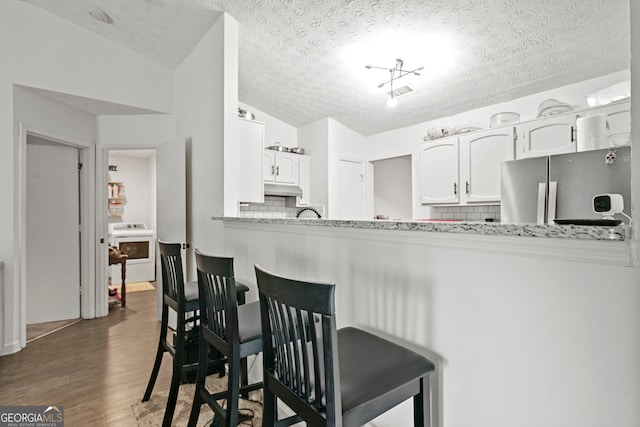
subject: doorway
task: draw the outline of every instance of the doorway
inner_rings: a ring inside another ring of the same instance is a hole
[[[20,322],[15,341],[4,347],[7,352],[18,351],[27,345],[27,310],[36,306],[37,311],[44,311],[48,318],[30,317],[29,323],[56,318],[95,318],[95,289],[92,285],[96,273],[95,266],[96,252],[94,244],[95,222],[94,210],[95,202],[95,147],[91,142],[57,130],[20,121],[18,125],[19,133],[16,150],[16,165],[18,178],[15,182],[17,226],[15,230],[18,247],[16,254],[18,304],[12,306]],[[69,231],[62,237],[42,243],[39,239],[52,234],[57,223],[54,218],[63,221],[66,216],[73,217],[73,232]],[[28,191],[28,175],[56,184],[55,189],[35,190]],[[49,173],[60,173],[63,167],[58,157],[66,158],[65,178],[58,180],[58,176],[49,177]],[[49,225],[38,231],[41,219],[27,216],[39,212],[44,215]],[[34,169],[33,156],[28,156],[29,151],[47,159],[39,162],[43,169]],[[35,296],[27,297],[27,292],[32,290],[31,283],[44,286]],[[35,205],[41,197],[51,202],[42,207]],[[35,191],[42,191],[46,195],[27,200]],[[55,275],[64,270],[64,278],[60,283]],[[45,250],[37,258],[33,258],[36,248]],[[45,291],[49,297],[46,301],[37,300]],[[40,152],[50,149],[54,151],[43,156]],[[42,271],[46,274],[45,278],[34,276]],[[62,198],[67,194],[72,194],[67,200]],[[64,312],[69,304],[72,310]]]
[[[412,211],[412,176],[411,155],[397,157],[378,160],[372,162],[374,173],[374,199],[373,203],[375,216],[380,219],[401,220],[412,220],[413,216]]]
[[[108,240],[109,245],[118,247],[128,258],[126,272],[127,293],[146,289],[156,281],[155,239],[157,227],[157,178],[156,149],[111,149],[107,151],[108,174],[108,206],[107,210]],[[120,280],[120,265],[112,265],[108,269],[110,296],[109,302],[116,306],[119,300],[114,297],[121,298]],[[129,226],[136,227],[130,230]]]
[[[66,145],[44,137],[27,134],[26,189],[26,326],[41,325],[47,323],[79,319],[80,315],[81,281],[81,231],[80,208],[81,204],[80,157],[80,151],[77,147]],[[41,329],[45,326],[36,326],[35,329]]]

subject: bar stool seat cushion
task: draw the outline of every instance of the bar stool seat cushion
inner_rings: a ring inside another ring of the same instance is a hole
[[[386,394],[390,394],[399,387],[424,376],[435,369],[434,364],[426,358],[404,347],[362,330],[350,327],[338,329],[338,338],[341,392],[343,409],[343,418],[346,425],[350,424],[349,418],[354,417],[359,420],[364,406],[368,408],[372,401],[384,400]]]

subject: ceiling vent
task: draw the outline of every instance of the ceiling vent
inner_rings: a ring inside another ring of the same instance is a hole
[[[416,91],[415,90],[411,85],[410,85],[408,84],[397,88],[395,88],[391,91],[385,91],[385,92],[389,97],[396,98],[400,98],[400,97],[408,95]]]

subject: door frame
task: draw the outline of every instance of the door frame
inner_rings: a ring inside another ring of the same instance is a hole
[[[186,242],[186,187],[185,147],[187,138],[176,136],[175,118],[172,114],[160,114],[142,115],[102,116],[97,118],[100,130],[96,150],[96,183],[97,229],[96,240],[107,239],[107,230],[106,221],[108,162],[108,150],[156,150],[156,239],[164,239],[170,241]],[[158,318],[160,318],[162,303],[162,297],[160,264],[156,262],[156,271]],[[106,273],[96,278],[96,287],[99,297],[107,298],[106,285]],[[108,245],[95,245],[105,254],[102,263],[107,264],[106,252]],[[108,310],[108,301],[104,301],[98,308]],[[176,210],[176,206],[183,206],[182,210]]]
[[[26,344],[26,240],[27,208],[26,204],[27,156],[27,135],[38,136],[65,145],[78,148],[80,160],[83,166],[80,171],[80,246],[80,282],[82,291],[80,298],[80,314],[82,318],[92,318],[96,316],[96,291],[95,286],[91,286],[96,275],[96,261],[93,237],[95,233],[95,223],[96,219],[92,209],[95,205],[95,195],[93,190],[95,186],[95,143],[78,138],[61,131],[22,121],[18,125],[19,138],[16,153],[16,179],[14,189],[15,205],[15,216],[17,223],[15,230],[15,241],[17,246],[14,251],[17,278],[14,282],[14,292],[18,300],[14,307],[18,308],[20,348],[24,348]]]

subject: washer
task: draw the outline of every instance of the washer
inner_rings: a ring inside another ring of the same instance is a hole
[[[153,230],[147,229],[144,223],[114,223],[108,224],[109,238],[109,244],[116,247],[124,254],[128,255],[127,264],[126,279],[127,283],[150,281],[155,281],[155,234]],[[120,267],[116,265],[110,267],[111,277],[120,277]]]

